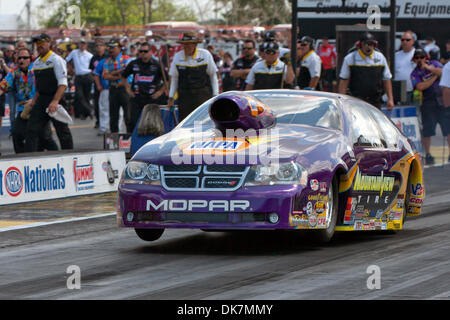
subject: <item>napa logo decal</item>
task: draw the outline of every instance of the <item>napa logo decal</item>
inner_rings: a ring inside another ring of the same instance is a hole
[[[249,143],[245,139],[233,138],[219,138],[215,139],[212,139],[195,141],[184,145],[181,148],[185,154],[222,154],[233,153],[238,151],[243,150],[249,147]]]
[[[93,159],[91,156],[89,163],[84,164],[79,162],[78,158],[73,158],[73,170],[75,187],[77,191],[82,191],[89,190],[94,188],[94,168]]]
[[[6,190],[10,196],[15,197],[17,197],[22,192],[24,183],[23,182],[23,176],[21,172],[18,168],[14,167],[10,167],[5,173],[4,185],[5,185]]]

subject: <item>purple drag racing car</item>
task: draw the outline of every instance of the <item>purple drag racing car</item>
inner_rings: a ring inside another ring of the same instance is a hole
[[[328,242],[337,231],[374,230],[401,230],[407,215],[419,215],[425,194],[420,157],[414,146],[382,112],[367,103],[349,96],[328,93],[292,90],[262,90],[245,92],[227,92],[211,99],[199,107],[172,131],[149,142],[138,151],[126,166],[119,185],[117,218],[119,226],[134,228],[141,239],[151,241],[158,239],[166,228],[196,228],[204,230],[307,229],[319,241]]]

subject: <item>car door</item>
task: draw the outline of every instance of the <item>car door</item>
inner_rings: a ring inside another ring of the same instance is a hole
[[[372,116],[370,111],[373,107],[361,101],[352,101],[350,108],[351,123],[352,129],[352,140],[354,155],[357,162],[357,168],[356,172],[349,196],[349,201],[354,209],[353,218],[354,221],[360,221],[359,224],[355,224],[355,228],[363,230],[367,229],[372,230],[379,227],[380,220],[375,223],[374,219],[380,219],[383,213],[387,211],[395,199],[398,189],[395,185],[395,177],[390,171],[392,165],[390,151],[377,123]]]

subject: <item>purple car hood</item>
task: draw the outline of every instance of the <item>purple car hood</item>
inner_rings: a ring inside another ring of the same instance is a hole
[[[132,160],[141,161],[157,164],[210,164],[212,158],[216,164],[243,164],[248,165],[265,163],[266,159],[277,160],[283,162],[295,160],[300,161],[303,165],[308,166],[320,159],[327,160],[333,157],[340,158],[346,149],[342,132],[322,127],[314,127],[306,125],[278,124],[271,129],[260,131],[258,135],[254,135],[246,138],[223,138],[219,130],[212,128],[199,132],[194,132],[194,128],[177,128],[172,131],[145,144],[134,156]],[[232,157],[234,162],[228,162]]]

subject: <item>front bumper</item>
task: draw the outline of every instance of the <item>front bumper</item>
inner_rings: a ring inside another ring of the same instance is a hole
[[[303,186],[289,185],[243,187],[233,192],[199,192],[195,191],[169,192],[159,186],[128,184],[120,184],[119,189],[117,224],[122,227],[143,228],[184,228],[207,229],[294,229],[290,224],[290,216],[293,209],[294,200],[302,191]],[[270,221],[269,216],[274,213],[280,217],[276,223]],[[197,204],[206,204],[203,208]]]

